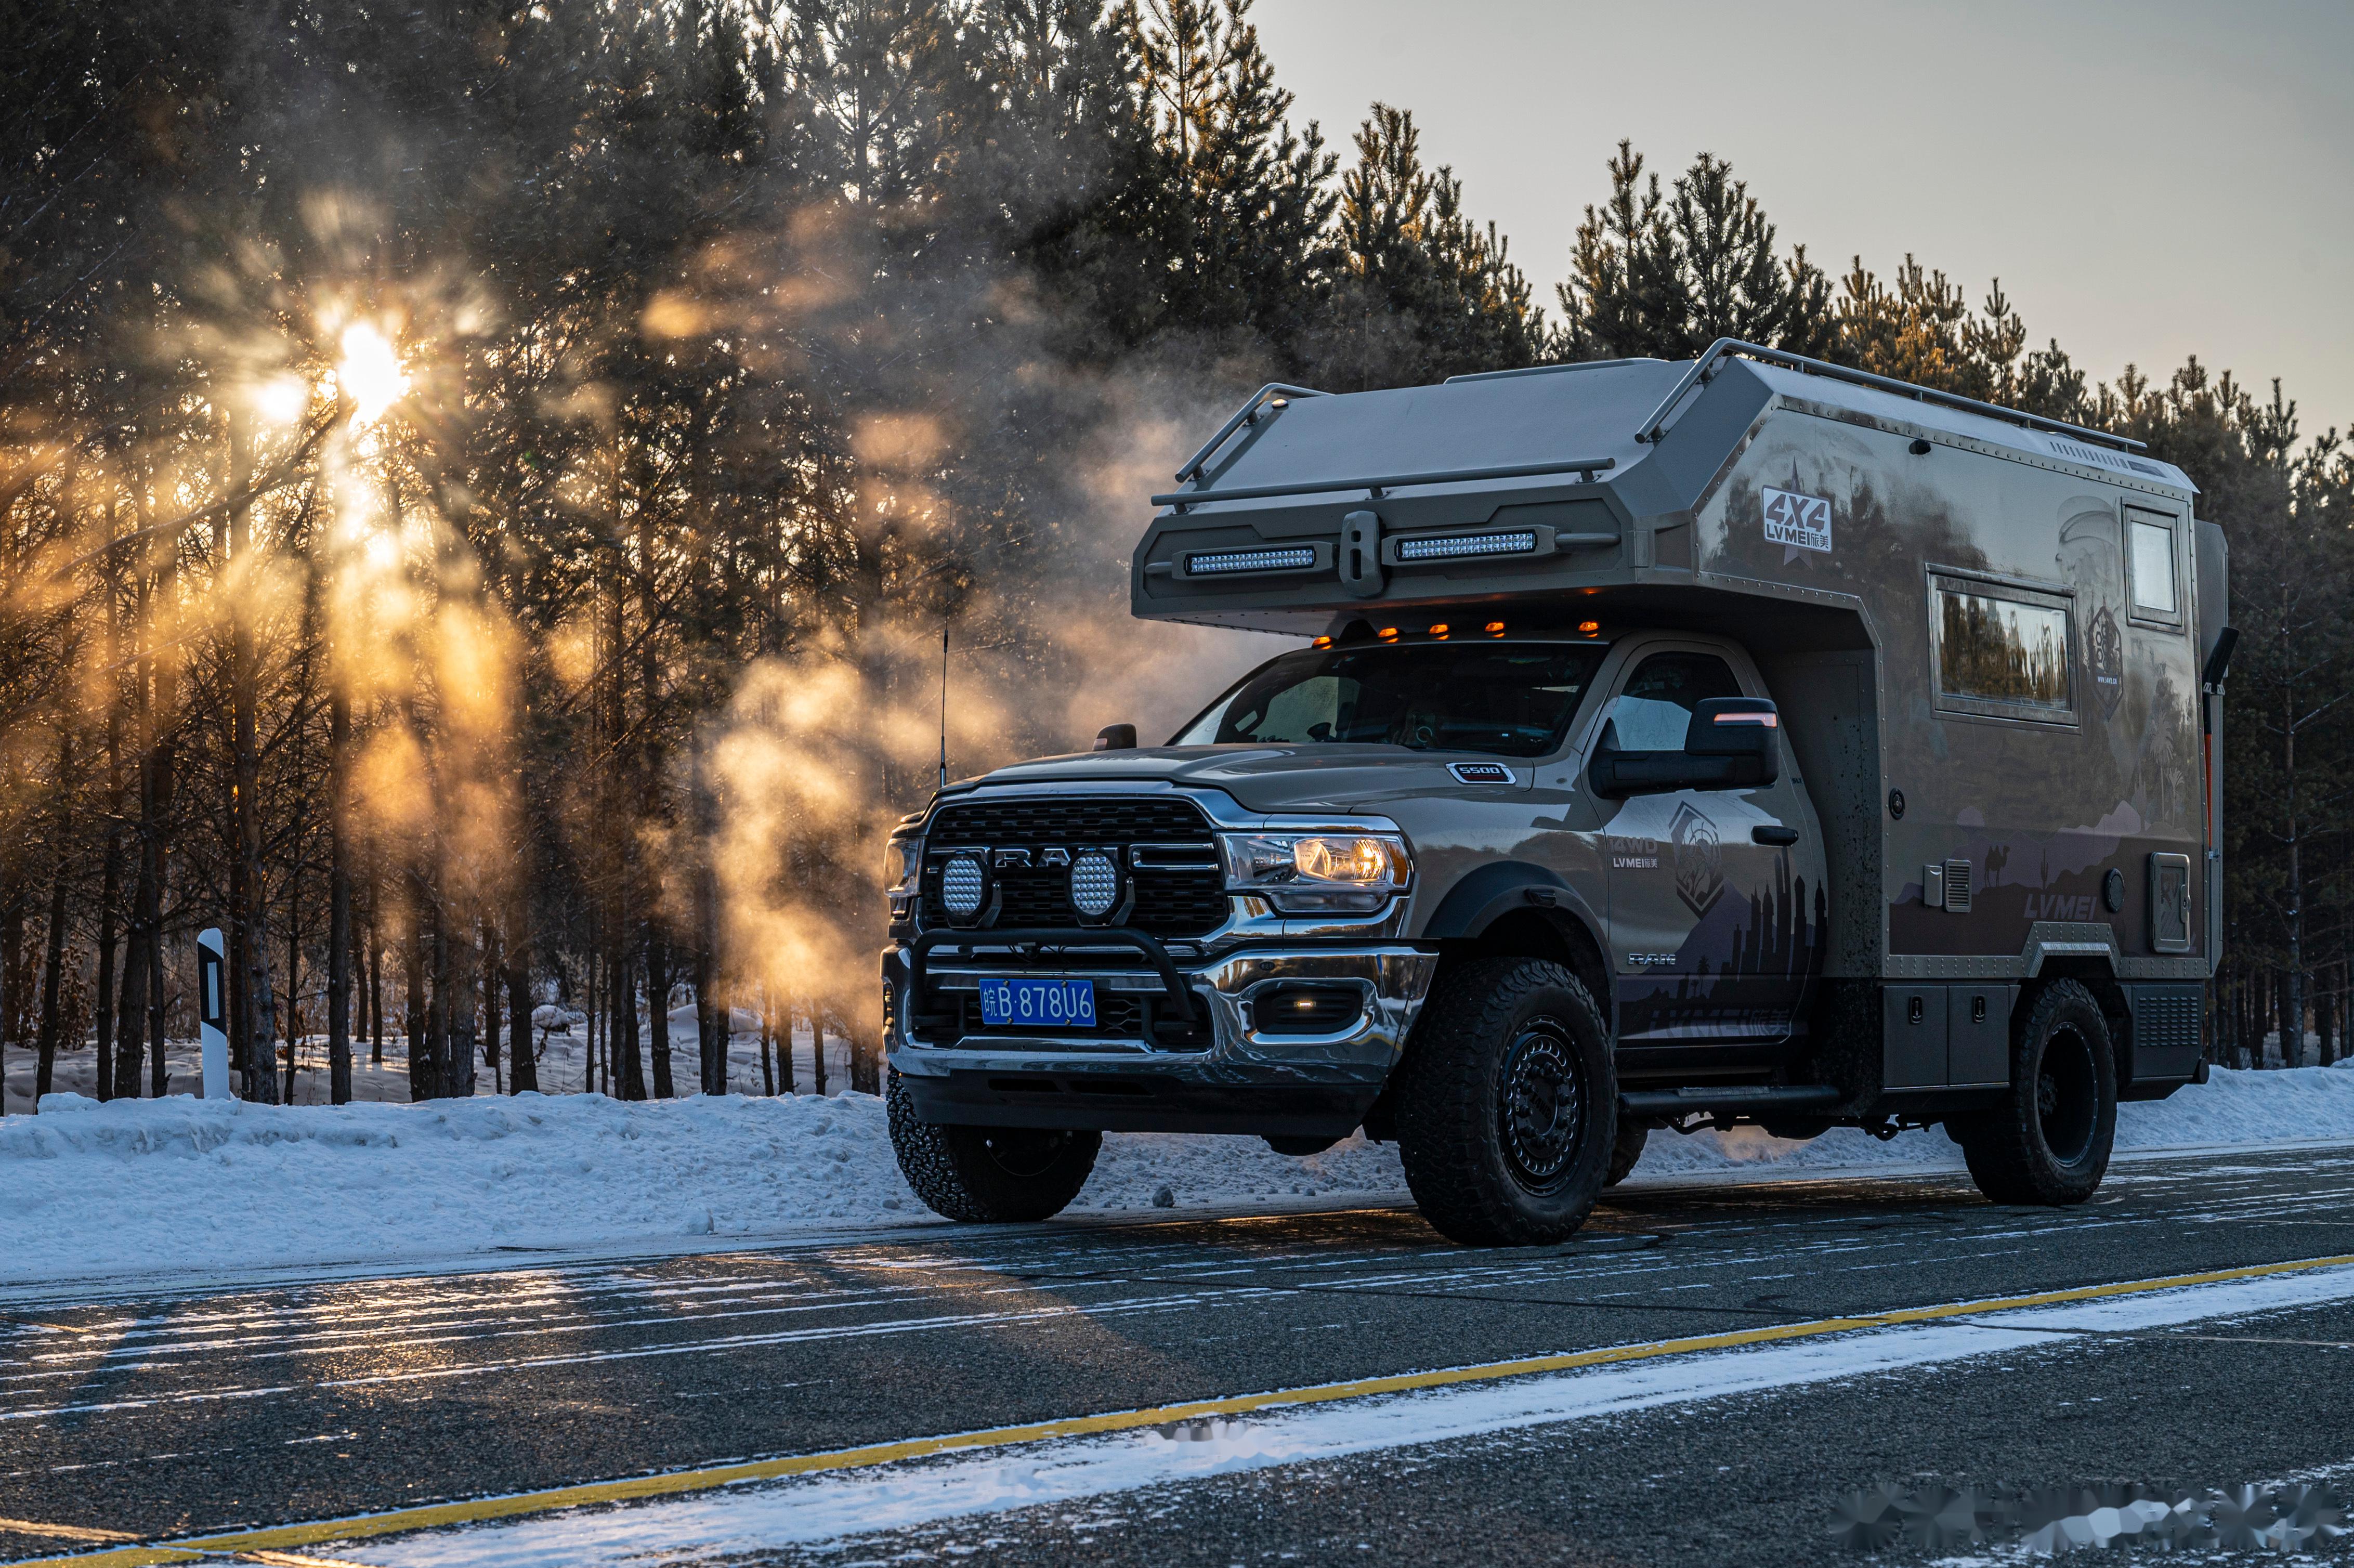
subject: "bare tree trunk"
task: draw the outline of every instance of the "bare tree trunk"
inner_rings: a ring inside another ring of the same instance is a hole
[[[284,1094],[283,1104],[296,1104],[295,1089],[301,1042],[303,1036],[300,1012],[301,957],[299,895],[300,885],[298,847],[295,866],[291,868],[288,878],[288,925],[287,945],[288,967]]]
[[[384,1027],[383,968],[386,954],[381,912],[383,886],[373,845],[368,857],[368,891],[366,921],[367,982],[372,1066],[381,1067],[383,1062]]]
[[[94,1086],[96,1097],[102,1102],[115,1097],[112,1044],[117,1001],[115,963],[118,908],[122,885],[121,824],[123,814],[122,707],[118,685],[108,693],[107,748],[108,789],[101,893],[97,970],[97,1006],[94,1033]],[[107,661],[110,671],[119,665],[121,655],[120,602],[116,585],[110,572],[106,587],[108,620]],[[110,520],[110,533],[118,524]]]
[[[43,997],[36,1042],[37,1058],[35,1104],[52,1092],[55,1059],[62,1019],[60,990],[63,975],[63,950],[67,914],[69,866],[63,842],[58,842],[52,878],[44,965]],[[70,772],[71,747],[70,731],[65,731],[60,745],[60,785]]]
[[[137,1097],[141,1092],[140,1067],[144,1044],[143,1036],[152,938],[144,919],[145,900],[143,889],[135,890],[133,921],[127,938],[115,1034],[112,1042],[101,1042],[101,1050],[112,1049],[115,1058],[113,1086],[117,1097]]]
[[[777,1082],[772,1065],[772,1053],[774,1042],[773,1020],[767,1003],[768,998],[763,993],[759,1026],[759,1044],[763,1094],[767,1097],[774,1097],[777,1092]]]
[[[166,995],[164,988],[163,935],[159,917],[153,927],[150,943],[151,961],[148,969],[148,1008],[152,1097],[162,1098],[168,1094],[168,1065],[166,1034]]]
[[[520,876],[510,911],[511,926],[505,950],[505,974],[510,1020],[511,1091],[516,1094],[539,1091],[533,1029],[533,1009],[530,987],[530,896],[527,878]]]
[[[430,1098],[438,1093],[438,1079],[432,1071],[434,1055],[426,1005],[427,898],[421,875],[412,869],[409,874],[410,897],[404,950],[404,1032],[412,1103]]]
[[[500,992],[503,971],[499,960],[498,933],[493,923],[486,919],[482,923],[481,997],[481,1019],[483,1031],[482,1061],[493,1071],[494,1093],[505,1093],[501,1064],[501,1021]]]
[[[5,906],[0,906],[0,1086],[5,1086],[5,1046],[12,1042],[22,1044],[21,1020],[27,1012],[25,991],[28,981],[23,950],[25,904],[24,883],[12,856],[6,869],[10,874]],[[0,1086],[0,1114],[5,1114],[5,1088]]]
[[[274,1000],[268,974],[260,808],[258,715],[259,657],[249,606],[259,584],[249,501],[228,508],[228,568],[236,578],[227,594],[231,632],[230,682],[233,779],[229,937],[232,987],[232,1060],[243,1058],[246,1097],[266,1104],[276,1101]],[[228,415],[228,493],[240,494],[251,477],[252,451],[247,419],[233,408]]]
[[[612,1068],[616,1073],[619,1098],[640,1102],[648,1097],[643,1061],[641,1055],[638,1011],[630,947],[625,941],[617,943],[610,966],[614,1031],[612,1037],[616,1056]]]
[[[478,998],[476,953],[471,919],[445,913],[440,927],[445,931],[446,977],[437,977],[437,989],[447,1000],[442,1003],[449,1047],[443,1060],[444,1093],[454,1097],[470,1097],[475,1093],[479,1048],[475,1010]]]
[[[97,964],[97,1004],[93,1037],[95,1097],[102,1102],[115,1097],[112,1043],[117,1001],[115,956],[118,942],[116,918],[121,889],[120,835],[114,821],[111,821],[106,832],[101,883]],[[118,766],[110,817],[119,819],[121,789]]]
[[[675,1090],[667,1014],[670,992],[673,984],[668,947],[650,918],[644,926],[647,979],[649,1043],[652,1066],[653,1095],[661,1098],[675,1097]]]
[[[328,1011],[329,1100],[334,1105],[348,1104],[352,1097],[351,997],[352,895],[347,792],[351,718],[349,693],[338,671],[330,668],[329,854]]]

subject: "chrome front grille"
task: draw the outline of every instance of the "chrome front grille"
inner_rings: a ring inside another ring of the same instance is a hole
[[[981,928],[1067,927],[1084,923],[1070,896],[1074,863],[1083,849],[1116,850],[1121,874],[1134,882],[1133,909],[1122,924],[1159,938],[1204,937],[1225,922],[1230,908],[1214,839],[1208,820],[1191,801],[1173,797],[1069,796],[960,801],[940,807],[928,826],[920,907],[928,927],[953,924],[943,894],[943,872],[960,851],[987,850],[995,906]]]

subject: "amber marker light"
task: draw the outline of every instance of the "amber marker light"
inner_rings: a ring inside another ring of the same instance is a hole
[[[1491,635],[1502,635],[1506,629],[1505,623],[1500,620],[1486,623],[1483,630]]]
[[[1398,629],[1394,627],[1381,629],[1377,633],[1378,640],[1387,642],[1394,641],[1399,635]]]
[[[1595,620],[1579,622],[1578,630],[1583,634],[1590,636],[1597,634],[1600,629],[1600,623]]]
[[[1427,630],[1427,634],[1435,638],[1443,639],[1447,637],[1450,630],[1448,623],[1440,623],[1430,626]]]
[[[1333,645],[1333,639],[1330,636],[1319,636],[1313,640],[1312,647],[1317,650],[1328,649]]]

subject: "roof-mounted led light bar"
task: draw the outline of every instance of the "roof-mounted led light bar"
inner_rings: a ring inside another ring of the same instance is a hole
[[[1533,528],[1444,536],[1406,537],[1397,540],[1396,559],[1401,563],[1535,554],[1540,541]]]
[[[1312,544],[1304,546],[1189,553],[1184,558],[1184,575],[1189,577],[1313,570],[1320,565],[1320,549]]]
[[[1316,553],[1311,546],[1191,554],[1187,558],[1187,572],[1192,576],[1307,568],[1314,567]]]

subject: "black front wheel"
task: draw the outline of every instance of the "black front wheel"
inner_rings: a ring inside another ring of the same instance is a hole
[[[2054,1205],[2079,1203],[2092,1196],[2105,1175],[2114,1141],[2117,1098],[2115,1062],[2106,1021],[2092,994],[2078,982],[2064,980],[2044,989],[2018,1027],[2013,1040],[2010,1094],[1999,1106],[1955,1128],[1968,1168],[1980,1191],[1995,1202]]]
[[[1638,1119],[1620,1122],[1617,1131],[1611,1161],[1604,1183],[1606,1187],[1614,1187],[1625,1180],[1636,1167],[1647,1144],[1649,1125]]]
[[[1398,1143],[1409,1186],[1425,1215],[1442,1234],[1469,1245],[1543,1245],[1564,1240],[1583,1224],[1606,1181],[1616,1150],[1617,1088],[1606,1029],[1584,985],[1564,967],[1538,959],[1495,959],[1471,961],[1444,976],[1418,1022],[1394,1088]]]
[[[1060,1212],[1078,1195],[1101,1147],[1100,1132],[931,1124],[920,1119],[903,1079],[894,1072],[886,1092],[888,1124],[899,1168],[917,1197],[944,1218],[970,1223],[1040,1222]]]

